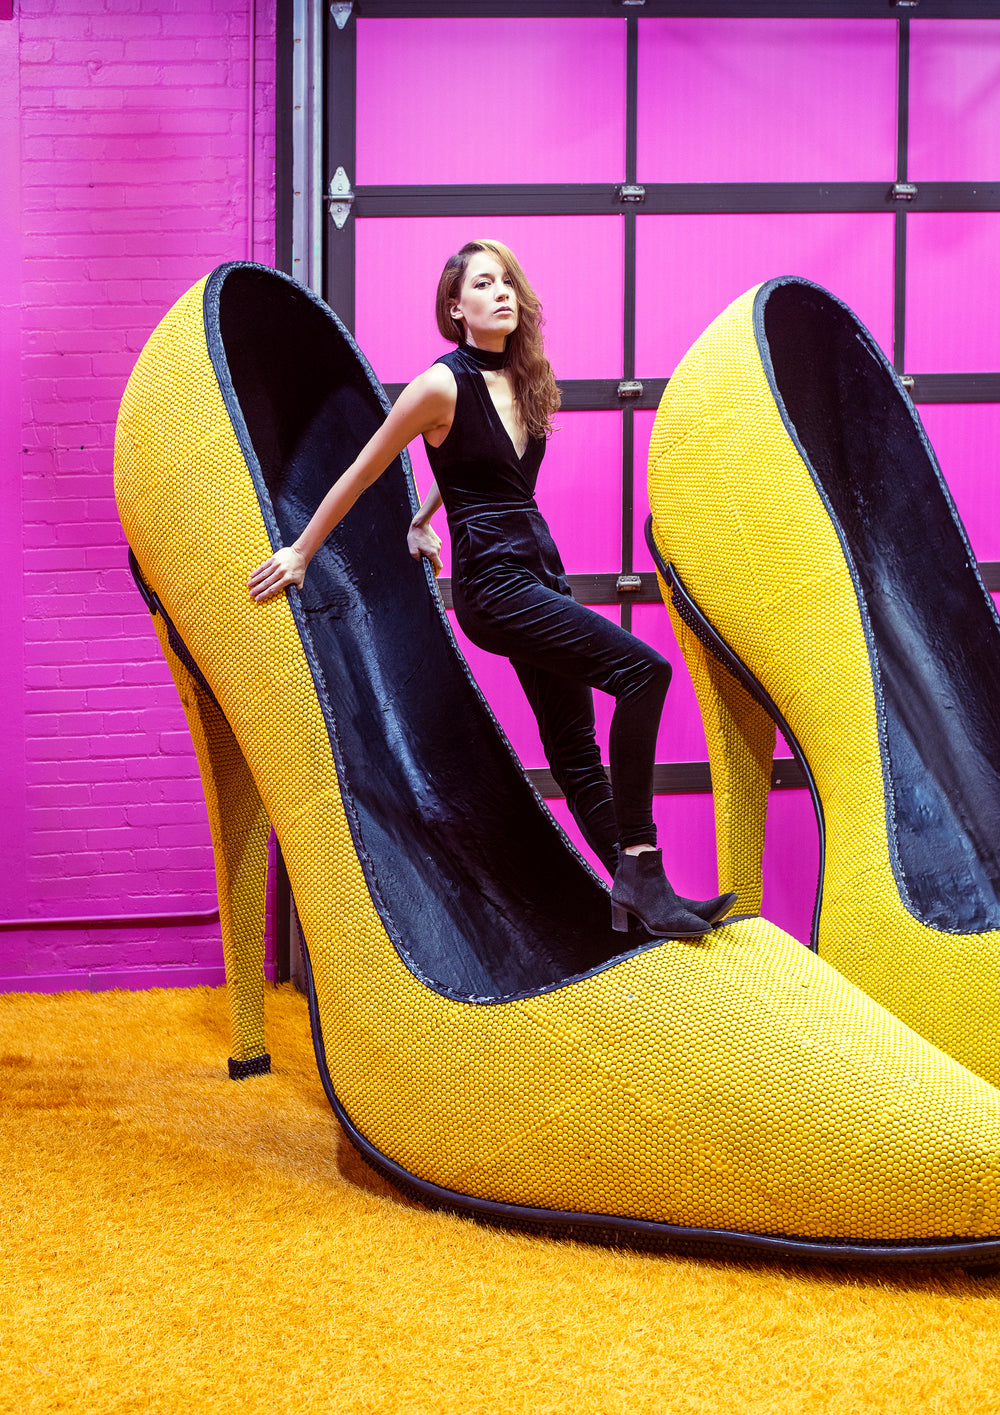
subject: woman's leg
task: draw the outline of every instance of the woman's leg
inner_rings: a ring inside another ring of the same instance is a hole
[[[546,670],[513,659],[513,665],[537,720],[543,748],[554,778],[566,798],[567,804],[585,839],[611,875],[616,871],[618,855],[618,835],[611,784],[604,769],[596,740],[592,690],[585,683],[556,676]]]
[[[612,694],[617,701],[610,734],[609,759],[618,844],[623,848],[656,842],[652,813],[652,779],[657,731],[671,674],[670,664],[649,645],[571,598],[527,577],[505,579],[503,593],[490,599],[488,616],[458,604],[460,624],[477,645],[510,658],[524,683],[524,670],[533,670],[532,688],[528,695],[538,716],[543,743],[555,776],[572,762],[595,788],[592,708],[578,690],[595,688]]]
[[[560,592],[507,575],[503,595],[491,598],[489,616],[468,612],[467,601],[458,605],[461,626],[479,646],[511,658],[523,683],[528,669],[529,697],[538,714],[543,742],[556,778],[568,759],[578,762],[596,788],[590,742],[593,732],[592,702],[581,707],[580,688],[596,687],[616,696],[616,706],[611,729],[610,767],[616,830],[621,849],[612,890],[613,924],[627,930],[629,916],[637,918],[651,934],[697,938],[734,902],[734,897],[697,902],[678,898],[663,873],[661,851],[651,848],[656,840],[652,814],[652,779],[657,730],[671,671],[669,663],[645,643]],[[648,847],[636,855],[629,850],[634,846]]]

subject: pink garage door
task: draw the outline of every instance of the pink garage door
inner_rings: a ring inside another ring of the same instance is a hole
[[[549,353],[565,398],[538,490],[578,596],[667,652],[676,669],[659,742],[656,812],[670,872],[692,893],[716,887],[712,808],[701,721],[643,541],[646,448],[655,408],[669,373],[693,339],[739,293],[763,279],[794,272],[819,282],[851,305],[909,378],[991,584],[1000,558],[993,473],[1000,436],[1000,355],[992,254],[1000,233],[997,183],[1000,31],[995,19],[963,19],[963,4],[923,6],[929,18],[896,18],[885,5],[783,4],[778,19],[763,5],[421,3],[369,0],[327,33],[329,177],[343,165],[355,195],[345,225],[325,230],[326,297],[350,325],[391,395],[445,349],[433,323],[433,293],[444,258],[471,236],[495,236],[516,250],[544,303]],[[800,937],[808,938],[818,859],[811,807],[799,773],[781,745],[766,845],[765,912]],[[463,643],[475,673],[516,749],[575,840],[580,840],[548,775],[533,720],[510,666]],[[420,489],[430,476],[421,447],[412,456]],[[610,706],[598,702],[599,724],[606,735]]]

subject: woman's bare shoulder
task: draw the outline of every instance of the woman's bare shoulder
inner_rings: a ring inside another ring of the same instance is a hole
[[[410,387],[415,388],[419,386],[422,392],[429,393],[441,393],[453,395],[457,386],[454,374],[447,364],[436,362],[422,373],[411,383]]]
[[[453,373],[445,364],[435,363],[410,382],[396,400],[395,409],[407,412],[419,412],[425,418],[429,416],[431,421],[423,425],[421,430],[426,431],[428,427],[435,426],[443,420],[451,420],[457,397],[457,386]]]

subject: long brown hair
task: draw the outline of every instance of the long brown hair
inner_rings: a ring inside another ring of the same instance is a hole
[[[541,304],[513,253],[499,241],[483,239],[470,241],[447,261],[439,281],[436,303],[437,324],[443,337],[461,345],[465,339],[463,325],[451,318],[451,305],[458,298],[470,259],[475,253],[484,252],[493,256],[512,280],[517,300],[518,324],[505,340],[506,368],[510,375],[514,399],[521,419],[530,435],[547,436],[552,432],[551,418],[560,406],[561,396],[543,349]]]

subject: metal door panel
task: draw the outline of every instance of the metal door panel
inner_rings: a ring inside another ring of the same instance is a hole
[[[551,529],[568,574],[618,573],[621,553],[621,415],[613,411],[559,412],[554,419],[558,430],[549,441],[540,474],[537,499]]]
[[[1000,499],[997,476],[1000,465],[1000,403],[977,403],[973,404],[927,404],[918,410],[979,560],[1000,561]]]
[[[448,256],[471,238],[485,236],[501,240],[514,251],[543,303],[547,354],[558,378],[620,377],[622,354],[623,251],[621,217],[598,216],[410,217],[358,220],[356,230],[356,335],[382,382],[408,382],[447,348],[435,329],[434,298],[440,273]]]
[[[909,92],[909,175],[912,181],[956,181],[979,182],[1000,176],[1000,28],[996,20],[926,20],[912,27]]]
[[[906,362],[909,367],[929,371],[971,372],[1000,369],[1000,212],[914,212],[907,220]]]
[[[625,23],[623,19],[497,17],[493,18],[363,19],[358,20],[358,62],[357,183],[391,185],[544,182],[622,182],[624,175],[625,125]]]

